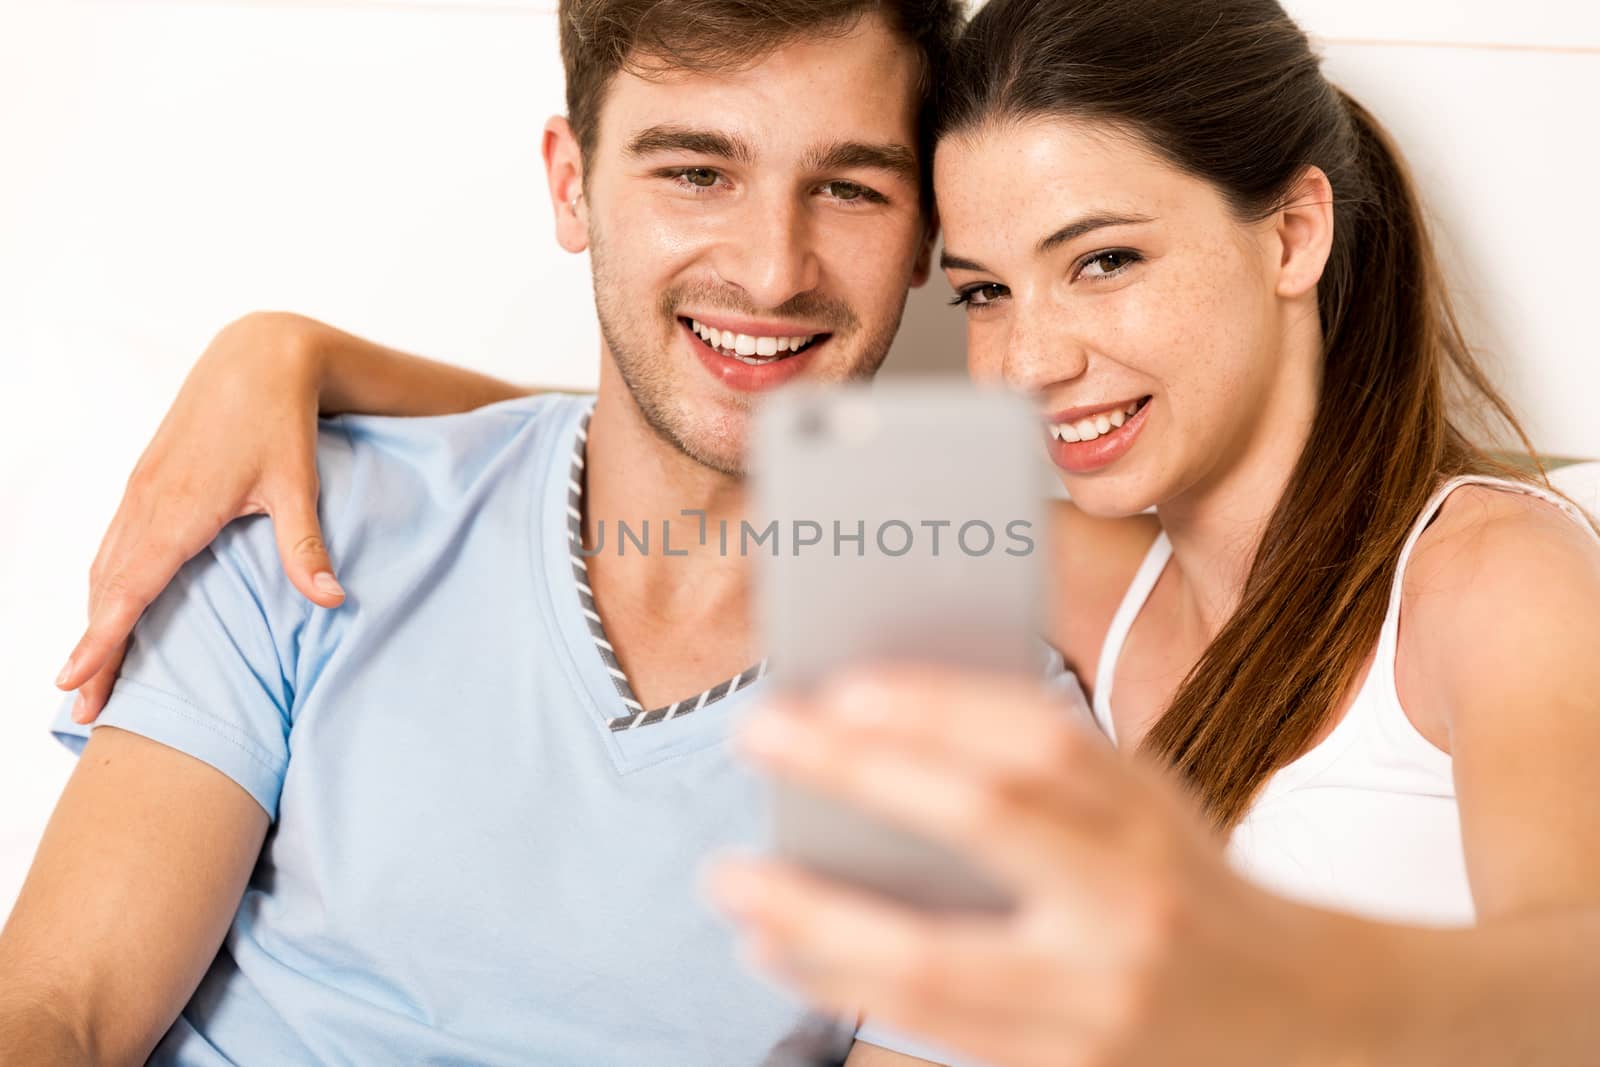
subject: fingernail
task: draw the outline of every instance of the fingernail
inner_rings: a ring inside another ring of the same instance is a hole
[[[345,596],[343,588],[332,573],[324,571],[316,574],[313,579],[313,583],[319,591],[326,595],[341,597]]]
[[[68,678],[72,675],[74,668],[75,660],[70,657],[63,667],[55,680],[55,684],[58,688],[64,686]]]

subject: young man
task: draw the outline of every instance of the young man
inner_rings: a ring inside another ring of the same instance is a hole
[[[958,20],[955,4],[777,0],[756,12],[730,0],[567,0],[560,14],[570,116],[547,125],[543,149],[560,243],[591,254],[603,342],[597,399],[546,395],[426,423],[347,417],[324,434],[315,461],[322,488],[321,526],[350,592],[309,606],[280,572],[270,523],[234,523],[145,613],[116,689],[92,734],[63,711],[54,728],[82,751],[0,943],[0,1047],[24,1062],[296,1063],[755,1064],[804,1038],[814,1024],[796,1003],[746,974],[733,954],[731,932],[696,898],[695,871],[711,849],[761,840],[760,791],[728,754],[727,725],[763,674],[749,628],[745,567],[683,533],[742,515],[741,457],[753,399],[789,377],[835,382],[871,376],[887,352],[910,286],[925,280],[932,229],[923,165],[927,90]],[[658,524],[675,519],[672,551],[581,554],[602,520]],[[906,1062],[909,1058],[859,1041],[851,1064]]]

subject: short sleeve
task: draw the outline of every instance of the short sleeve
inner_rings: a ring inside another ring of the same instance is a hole
[[[133,633],[128,654],[107,706],[92,726],[71,721],[71,697],[62,704],[51,723],[52,733],[75,753],[81,753],[92,727],[111,726],[137,733],[209,764],[243,787],[274,820],[287,765],[299,642],[312,606],[299,596],[280,571],[270,520],[263,516],[234,521],[212,544],[187,563],[141,618]]]

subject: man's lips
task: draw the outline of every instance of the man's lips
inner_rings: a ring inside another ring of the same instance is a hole
[[[708,343],[707,339],[695,331],[691,319],[679,318],[680,326],[687,341],[703,366],[724,386],[742,392],[758,392],[773,388],[802,373],[831,338],[828,334],[816,335],[798,351],[791,350],[765,357],[753,353],[741,356],[736,350],[729,351]],[[775,347],[775,342],[764,347]]]
[[[709,347],[723,355],[741,360],[747,363],[785,357],[790,353],[797,353],[830,336],[827,332],[796,325],[769,322],[757,324],[750,320],[736,320],[739,327],[723,326],[727,319],[708,320],[680,315],[678,320]]]
[[[690,320],[723,331],[731,331],[736,335],[741,333],[751,336],[810,336],[833,332],[827,325],[800,321],[760,318],[718,311],[699,312],[680,308],[676,315],[681,320]]]

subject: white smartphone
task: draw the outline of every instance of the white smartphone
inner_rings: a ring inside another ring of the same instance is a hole
[[[838,387],[796,386],[773,395],[758,415],[751,443],[752,510],[773,548],[757,553],[757,613],[771,665],[768,684],[801,692],[842,667],[875,662],[924,662],[1041,677],[1044,647],[1039,638],[1045,580],[1042,518],[1045,493],[1037,416],[1021,397],[953,381],[928,380]],[[930,909],[1005,909],[1010,896],[987,875],[945,848],[806,790],[778,782],[773,793],[776,847],[781,854],[821,873]],[[1005,708],[994,707],[992,729],[1005,729]]]

